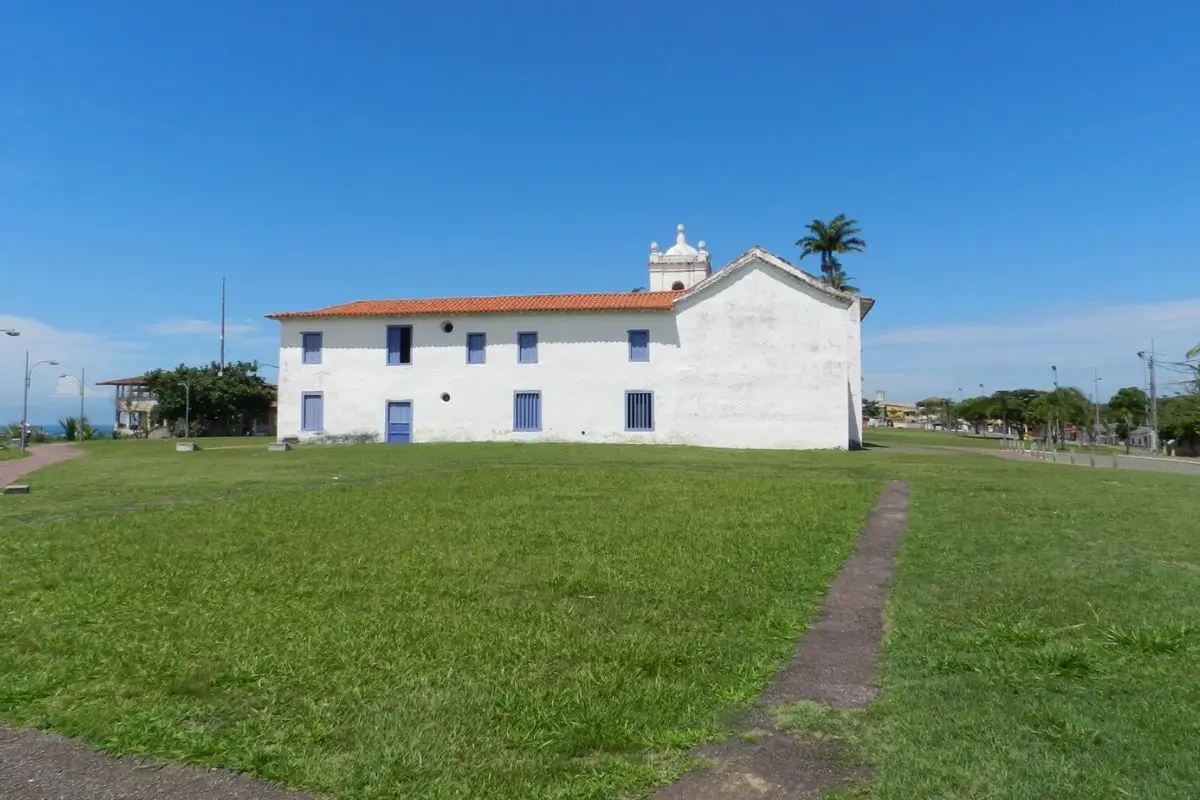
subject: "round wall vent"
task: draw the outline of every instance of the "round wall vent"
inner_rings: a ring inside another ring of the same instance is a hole
[[[441,327],[444,332],[449,333],[453,331],[454,327],[453,323],[447,321],[443,322]]]

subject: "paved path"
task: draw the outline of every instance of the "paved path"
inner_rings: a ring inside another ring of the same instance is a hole
[[[8,485],[15,482],[22,477],[42,467],[81,456],[83,452],[65,444],[53,444],[29,446],[29,453],[26,457],[0,461],[0,487]]]
[[[231,772],[170,765],[164,766],[132,758],[114,758],[94,751],[62,737],[31,731],[15,731],[0,727],[0,798],[7,800],[311,800],[312,796],[282,789]]]
[[[868,768],[844,762],[835,742],[804,741],[778,729],[769,711],[772,706],[805,700],[840,708],[866,707],[877,696],[878,663],[883,637],[883,608],[891,585],[894,553],[907,527],[908,487],[902,482],[889,482],[873,509],[858,540],[854,553],[831,585],[819,617],[802,638],[795,653],[760,698],[760,708],[745,720],[739,732],[719,744],[697,748],[695,754],[713,766],[692,772],[656,793],[652,800],[799,800],[821,796],[852,779],[869,776]],[[755,731],[752,737],[737,735]]]
[[[1056,457],[1049,453],[1046,459],[1036,458],[1026,453],[990,448],[927,444],[890,444],[886,445],[873,445],[866,452],[921,454],[934,454],[955,453],[991,456],[1028,463],[1056,463],[1062,465],[1093,466],[1092,453],[1081,451],[1074,454],[1074,462],[1069,452],[1059,452]],[[1200,476],[1200,460],[1175,457],[1139,455],[1105,452],[1094,454],[1094,466],[1098,468],[1112,468],[1163,472]]]

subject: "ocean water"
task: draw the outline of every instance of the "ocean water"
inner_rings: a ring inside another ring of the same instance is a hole
[[[65,435],[65,428],[56,422],[55,423],[38,425],[35,423],[31,422],[31,427],[41,427],[50,437],[61,437]],[[101,424],[93,426],[97,433],[97,437],[104,438],[111,437],[113,429],[113,424]]]

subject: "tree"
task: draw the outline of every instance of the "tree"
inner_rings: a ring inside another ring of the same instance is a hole
[[[1130,449],[1129,439],[1133,432],[1146,421],[1149,415],[1149,399],[1145,392],[1139,387],[1124,387],[1116,392],[1107,404],[1109,412],[1118,418],[1117,427],[1117,434],[1125,446],[1127,454]]]
[[[859,289],[848,282],[852,279],[845,272],[837,261],[833,260],[831,269],[823,275],[823,279],[831,288],[851,294],[857,294]]]
[[[73,441],[88,440],[96,438],[97,433],[86,417],[79,418],[72,416],[59,419],[59,425],[64,429],[64,438],[68,441]]]
[[[1026,409],[1026,419],[1029,423],[1050,425],[1054,441],[1061,441],[1066,424],[1086,427],[1091,417],[1091,404],[1087,397],[1080,389],[1073,387],[1062,387],[1049,392],[1044,393],[1030,401]]]
[[[927,421],[940,423],[948,430],[952,428],[952,420],[954,405],[950,398],[931,397],[917,402],[916,406],[918,411]]]
[[[973,426],[976,434],[982,433],[982,427],[991,417],[993,402],[992,397],[980,396],[968,398],[958,403],[955,409],[955,414]]]
[[[1158,431],[1160,439],[1164,441],[1175,441],[1177,452],[1185,448],[1194,452],[1200,448],[1200,392],[1193,392],[1188,394],[1178,395],[1159,399],[1158,416]]]
[[[841,268],[835,257],[840,254],[865,251],[866,243],[858,235],[862,232],[857,226],[857,220],[847,218],[845,214],[839,214],[827,224],[816,218],[805,227],[810,233],[798,240],[795,245],[801,248],[801,259],[813,254],[820,255],[821,271],[828,281],[835,269]]]
[[[1016,431],[1022,437],[1034,421],[1028,418],[1028,410],[1031,403],[1045,393],[1034,389],[1013,389],[997,391],[991,396],[993,407],[992,416],[1000,419],[1008,429]]]
[[[255,419],[267,416],[276,391],[257,374],[258,365],[253,362],[238,362],[225,365],[222,374],[218,364],[214,362],[204,367],[189,367],[182,364],[174,370],[156,370],[145,374],[149,389],[157,399],[152,416],[156,423],[182,421],[186,414],[190,417],[191,429],[207,433],[243,434],[248,432]],[[190,435],[192,431],[183,431],[184,435]]]
[[[870,418],[880,418],[882,415],[882,410],[880,404],[874,400],[867,400],[862,403],[863,414]]]

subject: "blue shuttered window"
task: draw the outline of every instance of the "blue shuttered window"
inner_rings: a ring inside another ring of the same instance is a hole
[[[514,412],[513,431],[541,431],[541,421],[540,392],[515,392],[514,397]]]
[[[535,332],[522,332],[518,334],[518,363],[538,363],[538,334]]]
[[[387,326],[387,365],[407,365],[412,363],[412,325]]]
[[[648,391],[627,391],[625,399],[625,426],[627,431],[652,431],[654,427],[653,400],[653,393]]]
[[[303,357],[302,358],[304,364],[322,364],[322,334],[318,332],[301,333]]]
[[[319,393],[304,393],[302,397],[302,411],[301,430],[314,432],[323,430],[323,395]]]
[[[650,353],[649,348],[650,342],[649,331],[645,330],[631,330],[628,332],[629,350],[629,360],[632,362],[648,362],[650,359]]]
[[[467,364],[483,364],[486,360],[486,335],[483,333],[467,333]]]

